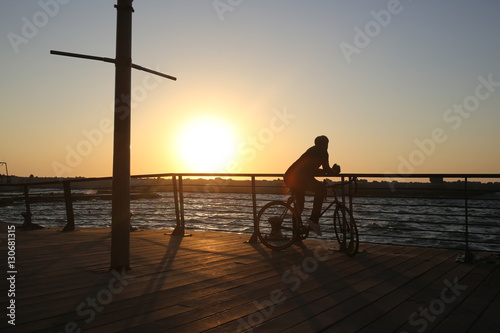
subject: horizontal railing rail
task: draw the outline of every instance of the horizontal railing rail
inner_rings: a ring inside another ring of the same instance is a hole
[[[463,249],[468,256],[472,250],[500,251],[499,233],[500,229],[500,174],[402,174],[347,173],[332,177],[325,177],[337,182],[342,178],[356,177],[358,181],[356,193],[345,191],[346,199],[351,207],[359,228],[361,242],[369,242],[426,246]],[[252,234],[254,221],[259,210],[267,201],[286,198],[287,190],[283,183],[283,174],[272,173],[159,173],[132,176],[131,197],[131,219],[133,227],[150,228],[173,228],[173,234],[183,235],[189,230],[209,230]],[[41,181],[35,178],[22,179],[2,176],[0,180],[0,209],[5,220],[15,221],[17,216],[22,215],[24,219],[23,228],[39,227],[32,220],[50,226],[65,224],[63,231],[75,230],[75,220],[80,226],[93,227],[109,227],[111,215],[111,177],[63,179]],[[327,235],[331,224],[326,216],[321,222]],[[312,204],[309,197],[304,214],[308,214]]]

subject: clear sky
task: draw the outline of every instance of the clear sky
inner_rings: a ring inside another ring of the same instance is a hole
[[[323,133],[330,138],[330,162],[341,164],[343,172],[411,173],[500,173],[500,138],[500,2],[496,0],[346,0],[342,1],[268,0],[135,0],[133,19],[133,62],[178,77],[176,82],[134,70],[132,86],[132,174],[179,172],[282,172]],[[113,0],[0,1],[0,109],[0,160],[8,163],[9,173],[22,176],[111,176],[112,168],[114,66],[108,63],[50,55],[50,49],[115,58],[116,11]]]

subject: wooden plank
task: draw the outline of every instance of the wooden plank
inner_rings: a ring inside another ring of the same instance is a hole
[[[461,264],[454,262],[457,251],[362,243],[360,254],[352,259],[338,252],[327,253],[324,248],[333,248],[335,244],[308,239],[302,247],[294,246],[284,251],[272,251],[259,244],[242,244],[250,236],[209,232],[193,232],[193,237],[178,238],[165,235],[166,231],[148,230],[131,233],[131,263],[133,268],[123,286],[109,283],[117,276],[108,270],[110,232],[106,229],[92,229],[66,233],[46,229],[16,233],[18,270],[16,285],[17,324],[15,330],[4,321],[0,323],[2,332],[47,330],[53,332],[64,331],[71,322],[78,328],[95,332],[126,331],[231,331],[256,325],[258,331],[303,331],[336,330],[397,331],[416,328],[408,324],[408,316],[420,306],[427,306],[442,290],[444,280],[457,278],[469,287],[463,294],[464,298],[452,303],[429,327],[429,331],[448,330],[460,322],[474,331],[488,332],[492,327],[498,327],[498,312],[500,293],[498,289],[498,263]],[[87,299],[99,297],[102,303],[89,304]],[[6,263],[3,259],[0,268],[6,271]],[[3,290],[6,281],[0,281]],[[0,249],[6,249],[3,241]]]
[[[384,330],[389,331],[396,331],[402,326],[409,321],[409,317],[421,308],[426,308],[430,302],[440,295],[443,289],[446,285],[443,281],[453,280],[453,278],[459,276],[461,277],[469,272],[472,268],[457,263],[452,261],[453,254],[448,260],[430,269],[426,272],[405,284],[400,286],[394,291],[385,295],[381,298],[371,304],[365,311],[361,311],[350,316],[348,323],[349,327],[359,329],[359,332],[368,332]],[[336,325],[335,327],[342,327],[342,325]]]
[[[355,275],[366,270],[365,268],[370,266],[370,257],[367,257],[368,261],[362,264],[363,261],[354,260],[353,271],[343,265],[339,265],[335,260],[331,263],[335,265],[335,270],[319,270],[309,279],[302,281],[300,287],[297,291],[289,292],[290,286],[282,283],[279,290],[282,290],[287,302],[281,304],[272,311],[272,315],[269,315],[269,308],[274,307],[263,308],[261,312],[252,301],[246,304],[248,308],[245,312],[237,314],[236,318],[248,318],[251,322],[254,317],[256,322],[262,314],[266,314],[267,324],[274,317],[286,313],[292,309],[301,308],[300,304],[307,304],[307,308],[311,305],[306,303],[320,298],[325,297],[325,292],[332,292],[327,288],[338,288],[342,289],[345,285],[343,279],[347,277],[352,281],[351,279],[355,279]],[[256,300],[260,305],[270,300],[270,289],[265,298]],[[298,317],[296,314],[292,316],[284,316],[284,321],[288,323]],[[232,322],[222,328],[233,325],[233,329],[237,328],[239,322]],[[282,328],[287,326],[277,325]],[[300,294],[295,293],[300,290]],[[307,300],[308,296],[312,300]],[[306,296],[310,291],[310,295]],[[361,282],[364,279],[360,278]],[[314,292],[319,291],[319,293]]]
[[[224,260],[228,260],[227,257],[233,258],[233,255],[227,256],[228,255],[224,255],[222,259]],[[203,267],[199,269],[205,269],[203,270],[207,271],[206,266]],[[240,244],[237,245],[241,248],[245,248],[245,246],[242,247]],[[240,256],[239,260],[241,261],[241,260],[245,258]],[[214,269],[213,265],[211,268],[212,272]],[[197,267],[201,267],[200,265],[196,265]],[[192,274],[193,272],[194,271],[189,272]],[[206,278],[206,276],[201,277],[204,278]],[[126,288],[128,289],[132,288],[130,287]],[[178,274],[177,272],[176,270],[176,274]],[[168,273],[171,275],[173,274]],[[238,256],[238,254],[235,255]],[[245,250],[248,251],[250,250]],[[151,282],[150,280],[149,282]],[[142,290],[141,291],[142,293]],[[35,311],[36,313],[36,310]]]
[[[276,305],[270,304],[272,289],[267,291],[266,296],[246,303],[246,308],[235,314],[235,320],[216,329],[230,329],[235,330],[239,327],[247,325],[248,326],[260,325],[257,329],[278,329],[283,330],[288,327],[292,327],[304,320],[308,320],[309,316],[302,317],[304,308],[315,312],[315,307],[325,304],[325,298],[332,298],[337,302],[342,303],[346,289],[350,289],[349,285],[366,281],[372,274],[368,271],[379,263],[385,264],[392,258],[377,254],[378,260],[373,260],[372,256],[361,257],[351,260],[352,265],[339,265],[337,258],[332,258],[327,269],[319,269],[309,278],[301,280],[300,284],[291,285],[282,283],[276,287],[283,292],[283,298],[287,300],[282,304]],[[345,279],[349,279],[349,283],[345,283]],[[260,322],[265,319],[265,324]],[[203,324],[207,324],[204,319]],[[264,307],[265,303],[269,306]]]
[[[425,261],[408,260],[399,265],[397,265],[374,276],[370,279],[364,280],[357,284],[345,289],[342,302],[338,303],[332,302],[318,306],[309,319],[295,326],[292,330],[295,329],[313,330],[323,328],[335,329],[337,323],[341,323],[352,314],[361,311],[371,312],[370,304],[378,300],[385,295],[395,291],[403,286],[415,277],[420,275],[434,265],[444,262],[447,259],[439,256],[432,257],[428,253],[417,258],[426,258]]]
[[[456,288],[460,294],[457,298],[458,306],[454,307],[449,315],[438,325],[431,323],[436,326],[435,330],[439,331],[445,328],[452,330],[468,330],[475,325],[479,325],[478,321],[482,316],[498,294],[500,287],[500,276],[498,266],[494,265],[482,263],[462,280],[459,281],[460,288]],[[489,277],[493,277],[493,283],[481,283],[487,281]],[[500,308],[497,308],[496,316],[492,317],[493,318],[498,316]],[[495,332],[498,332],[499,326],[497,326]],[[483,332],[487,332],[485,329]]]
[[[143,281],[141,282],[136,276],[130,286],[127,286],[127,290],[128,294],[129,294],[134,291],[132,284],[137,285],[136,296],[145,293],[144,288],[139,285],[143,282],[147,282],[149,286],[150,285],[155,282],[153,281],[155,280]],[[37,309],[31,307],[31,303],[29,307],[30,308],[32,308],[32,309],[32,313],[33,311],[35,316],[37,313]],[[196,270],[191,270],[186,274],[191,274],[191,276],[194,272],[196,275]],[[159,276],[155,276],[155,279],[160,279],[163,277]],[[170,274],[169,272],[169,276],[170,275],[182,274],[177,272],[174,274]],[[84,300],[86,296],[83,296],[79,298],[83,300]],[[54,299],[53,299],[51,295],[51,302],[52,304]],[[203,279],[207,277],[203,276],[200,278]],[[203,267],[198,269],[200,269],[200,270],[204,269]],[[180,277],[185,280],[187,280],[183,277]],[[184,283],[190,283],[185,281],[184,281]],[[103,288],[106,286],[104,285],[101,287]],[[201,265],[197,265],[198,268]],[[67,297],[67,294],[64,295]],[[206,272],[206,268],[205,266],[205,270]],[[200,281],[196,281],[194,282],[198,282]],[[226,258],[223,259],[227,260]],[[213,271],[213,266],[212,269]],[[171,286],[172,288],[172,283]]]
[[[217,326],[223,323],[221,318],[227,318],[224,320],[234,321],[241,317],[243,317],[258,311],[255,303],[265,303],[273,291],[283,288],[282,274],[278,273],[268,282],[272,284],[258,282],[253,284],[240,287],[237,293],[238,297],[236,299],[233,294],[229,294],[221,298],[215,298],[203,300],[203,304],[207,304],[207,309],[211,308],[211,304],[218,309],[216,312],[212,311],[208,312],[204,309],[195,309],[190,313],[185,314],[181,318],[177,317],[171,318],[158,322],[166,328],[177,328],[182,327],[182,330],[193,331],[208,329],[213,325]],[[336,277],[330,275],[329,271],[324,270],[327,279],[332,280]],[[337,264],[341,264],[340,261],[348,257],[339,254],[340,259],[336,260]],[[350,264],[346,264],[341,266],[347,268]],[[354,262],[351,266],[355,266]],[[216,328],[221,330],[221,327]]]
[[[213,309],[217,309],[217,316],[220,317],[219,314],[222,310],[222,304],[228,301],[232,302],[235,300],[241,302],[248,302],[246,296],[235,298],[234,295],[240,295],[244,291],[241,289],[249,288],[254,290],[249,292],[249,296],[255,294],[255,291],[260,291],[265,290],[260,287],[266,287],[266,284],[276,278],[276,274],[271,272],[272,274],[269,278],[267,275],[265,280],[257,280],[254,278],[248,282],[244,281],[231,281],[230,288],[226,291],[228,292],[222,291],[218,294],[213,294],[202,297],[195,297],[191,303],[185,302],[179,303],[197,312],[195,313],[190,313],[185,316],[181,320],[185,319],[192,322],[193,318],[198,319],[201,317],[199,310],[205,310],[205,308],[196,308],[196,304],[205,304],[206,308],[210,310],[207,316],[213,315],[215,310]],[[249,268],[251,271],[255,271],[257,265],[263,265],[266,271],[266,276],[269,272],[269,265],[257,257],[258,260]],[[176,326],[180,325],[178,322],[179,318],[173,318],[169,316],[167,321],[170,326]],[[109,330],[113,326],[109,326],[104,330]],[[283,257],[283,253],[279,253],[279,257]],[[165,299],[160,302],[165,305]],[[126,327],[130,327],[130,323],[127,323]],[[214,306],[209,305],[213,302]],[[182,300],[186,299],[185,295]],[[114,330],[118,327],[114,326]],[[174,300],[178,302],[178,299]],[[275,260],[276,258],[271,259]]]
[[[477,320],[472,326],[469,331],[471,333],[496,332],[498,332],[498,328],[500,327],[500,315],[499,317],[500,309],[500,290],[497,289],[496,294],[491,302],[482,313],[480,317]]]

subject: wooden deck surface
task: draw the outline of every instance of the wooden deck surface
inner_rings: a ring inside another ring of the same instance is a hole
[[[110,229],[81,229],[75,232],[63,233],[51,228],[33,231],[16,230],[16,270],[15,299],[16,309],[15,328],[8,325],[5,312],[7,281],[2,277],[2,317],[0,327],[1,332],[165,332],[233,332],[251,329],[258,332],[500,332],[500,272],[497,255],[491,254],[472,264],[459,263],[455,261],[459,251],[361,243],[360,252],[354,259],[332,250],[335,244],[312,239],[281,252],[271,251],[260,244],[243,244],[249,235],[208,232],[194,232],[192,237],[173,237],[165,230],[144,230],[131,233],[131,270],[127,272],[110,272]],[[2,255],[1,268],[5,275],[8,270],[6,255]],[[6,253],[6,234],[2,233],[1,252]]]

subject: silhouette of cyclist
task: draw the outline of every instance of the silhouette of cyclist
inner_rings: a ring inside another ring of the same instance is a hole
[[[295,196],[296,202],[295,209],[300,216],[304,208],[305,195],[306,191],[310,191],[314,192],[314,199],[312,212],[308,222],[308,224],[312,231],[321,236],[321,230],[318,223],[321,212],[323,201],[326,195],[326,184],[315,179],[315,176],[321,176],[336,175],[340,173],[340,167],[336,164],[330,168],[328,149],[329,139],[323,135],[315,138],[315,145],[311,147],[303,154],[289,167],[284,176],[285,183],[290,189]]]

